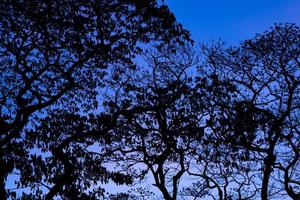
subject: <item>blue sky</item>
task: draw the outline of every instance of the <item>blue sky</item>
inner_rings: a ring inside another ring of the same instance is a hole
[[[230,44],[237,44],[244,39],[253,37],[256,33],[260,33],[270,28],[274,23],[287,22],[297,23],[300,27],[300,0],[164,0],[166,3],[174,13],[178,21],[183,24],[184,27],[191,31],[193,39],[197,42],[207,42],[207,41],[220,38],[226,41]],[[9,188],[13,187],[13,182],[17,176],[10,176],[7,183]]]
[[[165,0],[165,3],[168,5],[175,15],[178,21],[182,23],[184,27],[190,30],[193,38],[197,41],[204,42],[215,39],[222,39],[230,44],[237,44],[244,39],[253,37],[256,33],[260,33],[270,28],[274,23],[287,22],[292,22],[300,25],[300,0]]]

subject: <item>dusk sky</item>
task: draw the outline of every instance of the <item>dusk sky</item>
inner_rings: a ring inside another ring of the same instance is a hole
[[[148,195],[156,199],[203,199],[211,199],[218,195],[220,199],[259,199],[299,199],[299,155],[300,77],[299,63],[300,57],[300,0],[156,0],[157,4],[151,1],[93,0],[45,2],[41,0],[28,1],[2,1],[0,17],[0,199],[16,199],[12,196],[42,195],[48,198],[37,197],[32,199],[80,199],[88,195],[90,199],[114,199],[108,195],[120,193],[120,197],[130,194],[141,198]],[[159,8],[161,2],[167,5],[184,28],[190,31],[192,39],[198,44],[220,39],[230,45],[238,46],[240,42],[269,30],[276,23],[293,23],[298,26],[280,26],[271,34],[266,34],[263,40],[240,47],[240,51],[208,48],[207,54],[198,51],[183,40],[182,30],[174,31],[175,22],[164,26],[170,14]],[[175,39],[178,50],[173,52],[173,46],[163,48],[170,37]],[[143,48],[140,56],[136,53],[139,47]],[[139,66],[133,70],[134,62]],[[149,40],[150,44],[142,43]]]
[[[166,3],[174,13],[178,21],[182,23],[184,27],[190,30],[194,40],[202,42],[207,42],[207,41],[220,38],[230,44],[238,44],[241,40],[254,37],[253,36],[257,33],[263,32],[269,29],[274,23],[287,22],[295,23],[299,25],[300,23],[300,0],[165,0]]]

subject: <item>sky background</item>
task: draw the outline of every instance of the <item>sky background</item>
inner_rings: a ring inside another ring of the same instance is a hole
[[[300,27],[300,0],[164,0],[164,1],[175,15],[177,19],[186,29],[190,30],[193,39],[197,42],[206,42],[213,40],[221,39],[231,44],[236,45],[241,41],[248,38],[252,38],[257,33],[263,32],[269,29],[274,23],[287,22],[295,23]],[[7,188],[11,188],[14,186],[13,181],[16,180],[17,176],[12,175],[8,177]],[[114,188],[114,185],[108,184],[108,187]],[[124,190],[124,187],[119,187],[120,191]]]
[[[193,38],[197,42],[207,42],[211,40],[222,39],[230,44],[237,45],[241,40],[252,38],[257,33],[263,32],[269,29],[274,23],[287,22],[295,23],[300,27],[300,0],[164,0],[164,1],[175,15],[177,19],[186,29],[190,30]]]

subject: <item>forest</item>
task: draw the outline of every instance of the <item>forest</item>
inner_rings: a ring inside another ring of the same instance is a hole
[[[201,200],[241,200],[300,199],[300,29],[296,23],[277,23],[264,32],[233,46],[219,40],[206,43],[194,40],[187,29],[177,21],[175,16],[163,2],[154,0],[6,0],[0,2],[0,199],[91,200]]]

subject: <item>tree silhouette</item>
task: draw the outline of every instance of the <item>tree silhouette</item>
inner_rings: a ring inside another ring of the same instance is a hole
[[[5,190],[6,177],[16,169],[22,171],[24,164],[30,156],[29,150],[25,145],[28,141],[24,140],[24,128],[34,126],[28,121],[35,121],[32,117],[38,118],[45,109],[54,105],[76,112],[76,107],[86,111],[97,107],[96,94],[95,89],[104,84],[103,77],[107,74],[106,69],[113,65],[118,65],[125,69],[134,67],[132,58],[141,51],[142,44],[154,41],[159,44],[180,42],[188,38],[188,33],[176,22],[173,14],[163,5],[158,5],[156,1],[58,1],[41,1],[37,0],[23,1],[8,1],[1,2],[0,38],[1,44],[0,50],[1,60],[0,78],[1,90],[1,108],[0,123],[1,127],[0,150],[0,189],[1,199],[6,199],[10,193]]]
[[[0,32],[0,107],[0,199],[147,199],[152,191],[142,187],[128,192],[124,191],[117,193],[105,191],[103,185],[112,182],[118,185],[132,185],[152,176],[153,184],[167,200],[208,198],[222,200],[241,199],[272,199],[285,198],[300,199],[300,129],[299,125],[300,73],[300,29],[294,24],[277,24],[269,30],[243,42],[238,47],[229,47],[220,42],[201,46],[200,51],[193,45],[188,33],[175,19],[168,7],[153,0],[73,1],[7,1],[1,3]],[[17,174],[16,189],[8,188],[8,176]],[[17,189],[27,189],[23,194]]]
[[[234,86],[227,81],[222,81],[214,74],[204,73],[194,77],[189,72],[190,68],[195,68],[200,61],[193,50],[188,46],[178,47],[176,52],[160,50],[146,54],[149,66],[149,70],[141,74],[142,79],[130,77],[132,81],[126,80],[120,84],[118,91],[112,101],[106,103],[111,113],[121,110],[143,107],[144,109],[132,114],[120,116],[111,134],[113,142],[108,144],[106,150],[114,162],[118,163],[123,171],[134,171],[135,175],[142,179],[149,173],[154,177],[154,184],[162,193],[164,199],[178,199],[180,192],[180,184],[185,176],[192,176],[198,179],[204,179],[204,183],[199,181],[203,185],[214,178],[208,178],[208,171],[218,172],[211,162],[218,166],[220,175],[225,171],[221,153],[223,148],[229,148],[217,141],[205,129],[210,127],[209,118],[226,108],[226,104],[230,103],[231,97],[235,90]],[[193,196],[195,195],[185,191],[183,196]],[[223,199],[222,191],[219,198]],[[213,146],[213,141],[218,144]],[[209,190],[214,189],[207,186]]]
[[[239,48],[235,48],[225,49],[219,46],[205,49],[209,62],[212,67],[220,76],[234,84],[238,88],[239,94],[235,97],[238,104],[230,108],[230,112],[225,117],[228,122],[228,126],[227,130],[222,130],[219,134],[224,135],[226,132],[227,140],[237,149],[249,151],[251,157],[256,161],[256,165],[250,169],[262,173],[261,183],[257,184],[262,199],[266,199],[275,198],[281,195],[287,195],[293,199],[299,199],[299,152],[299,135],[298,128],[299,100],[299,57],[300,53],[299,49],[300,35],[299,27],[293,24],[279,24],[274,26],[271,30],[262,34],[258,34],[254,39],[244,41]]]
[[[292,24],[280,24],[273,27],[270,31],[257,35],[254,39],[245,41],[238,47],[227,48],[221,44],[202,47],[203,54],[207,59],[199,69],[198,76],[194,76],[195,71],[189,74],[189,60],[194,54],[186,50],[177,54],[171,51],[166,53],[160,49],[158,54],[148,56],[149,71],[141,75],[142,79],[135,78],[130,81],[119,82],[119,87],[113,101],[107,103],[111,112],[121,109],[131,109],[136,106],[145,106],[137,113],[120,117],[111,137],[116,141],[108,144],[108,152],[114,156],[112,161],[122,163],[123,170],[128,170],[142,163],[144,167],[137,173],[142,179],[149,171],[154,178],[154,184],[162,193],[164,199],[178,199],[179,195],[184,198],[205,198],[210,196],[215,199],[254,199],[259,197],[263,199],[272,199],[289,197],[293,199],[299,199],[299,151],[298,116],[299,102],[298,98],[299,90],[299,28]],[[190,187],[179,189],[180,181],[186,176],[198,178]]]

